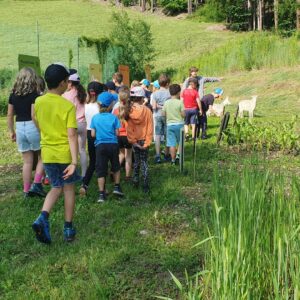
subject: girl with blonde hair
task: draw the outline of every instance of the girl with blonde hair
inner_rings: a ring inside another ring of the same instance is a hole
[[[26,67],[20,70],[18,74],[11,93],[9,97],[7,120],[10,137],[13,142],[17,141],[18,151],[22,153],[23,161],[23,186],[24,198],[35,195],[42,196],[46,196],[41,183],[43,175],[43,166],[40,153],[40,133],[33,120],[34,102],[39,95],[37,89],[37,77],[34,70]],[[31,185],[31,179],[33,167],[34,155],[34,151],[38,151],[38,160],[33,185]],[[14,116],[16,116],[16,126],[14,126]]]

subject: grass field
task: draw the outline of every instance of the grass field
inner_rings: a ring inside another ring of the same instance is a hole
[[[94,37],[108,36],[111,30],[111,20],[112,12],[117,10],[108,5],[86,1],[22,1],[18,2],[3,0],[0,7],[1,20],[0,27],[0,50],[2,54],[0,58],[0,67],[17,68],[17,57],[18,53],[33,55],[37,55],[36,21],[40,24],[40,59],[43,67],[54,61],[61,61],[68,62],[68,51],[72,48],[74,55],[74,65],[77,66],[77,38],[83,35]],[[141,18],[151,25],[157,55],[157,59],[153,62],[156,68],[169,67],[176,67],[205,52],[222,44],[234,34],[227,31],[217,31],[209,30],[210,24],[202,24],[187,20],[179,20],[163,16],[157,17],[149,13],[142,15],[135,11],[127,10],[131,18]],[[90,63],[98,63],[95,54],[89,50],[80,49],[80,65],[86,66]]]
[[[35,197],[25,202],[22,197],[21,158],[14,144],[7,139],[6,119],[0,116],[0,299],[151,299],[155,296],[165,296],[169,299],[225,299],[299,299],[300,278],[299,265],[299,233],[300,229],[299,198],[300,157],[272,151],[250,152],[239,146],[228,146],[225,141],[219,146],[215,145],[220,119],[209,117],[209,140],[197,142],[197,152],[194,168],[191,142],[186,145],[185,170],[183,174],[166,164],[155,165],[151,162],[155,151],[151,147],[150,168],[152,193],[148,198],[129,184],[122,183],[126,196],[122,201],[111,197],[103,206],[97,203],[96,177],[86,198],[77,197],[75,222],[78,232],[77,240],[71,244],[65,244],[62,237],[63,217],[63,204],[61,199],[50,216],[53,242],[50,247],[36,243],[30,226],[41,208],[42,200]],[[264,127],[268,123],[288,122],[300,112],[300,69],[297,42],[267,35],[261,36],[209,30],[210,25],[147,14],[142,17],[151,24],[158,53],[155,63],[156,70],[172,68],[176,71],[174,79],[179,82],[191,63],[203,67],[207,76],[213,74],[224,77],[221,83],[207,84],[205,92],[210,93],[214,87],[221,86],[232,103],[227,109],[231,114],[230,127],[237,102],[258,94],[254,123]],[[36,54],[35,20],[40,24],[42,65],[59,60],[67,61],[69,48],[76,54],[76,40],[79,35],[108,35],[112,7],[88,1],[3,1],[0,6],[0,68],[16,69],[17,53]],[[82,66],[94,62],[95,58],[90,51],[80,52]],[[252,39],[260,50],[250,51],[247,43]],[[141,17],[140,13],[130,10],[129,15],[134,18]],[[2,91],[2,98],[6,99],[9,87]],[[181,282],[173,281],[169,271]],[[192,247],[203,240],[199,247]],[[268,41],[276,41],[274,47]],[[296,127],[300,133],[299,120]],[[232,54],[232,44],[236,52]],[[186,281],[185,270],[189,275]]]

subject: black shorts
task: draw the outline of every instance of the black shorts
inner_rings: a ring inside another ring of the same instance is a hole
[[[119,171],[120,169],[119,156],[119,148],[118,144],[101,144],[97,146],[96,147],[96,170],[97,176],[98,178],[102,177],[106,177],[108,172],[108,163],[110,160],[111,166],[111,171],[114,173]]]
[[[127,136],[118,136],[118,144],[120,149],[126,148],[127,149],[131,149],[132,147],[132,146],[128,141]]]

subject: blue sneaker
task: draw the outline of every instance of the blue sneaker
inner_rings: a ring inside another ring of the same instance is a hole
[[[157,164],[161,163],[161,160],[160,155],[156,155],[155,158],[154,162]]]
[[[47,193],[43,190],[43,187],[41,183],[33,183],[31,186],[31,187],[28,193],[29,193],[30,196],[33,196],[46,197]]]
[[[49,221],[42,215],[40,215],[34,222],[32,225],[32,228],[36,234],[36,237],[39,242],[49,244],[51,243],[51,238],[49,228]]]
[[[76,230],[72,227],[64,227],[64,238],[66,242],[70,242],[74,241],[76,234]]]

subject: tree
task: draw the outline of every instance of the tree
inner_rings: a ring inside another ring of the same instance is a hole
[[[296,18],[297,30],[300,30],[300,0],[297,0],[296,4],[297,2],[296,14]]]
[[[274,27],[277,32],[278,29],[278,8],[279,4],[278,0],[274,0]]]
[[[188,14],[191,15],[192,13],[192,0],[188,0],[187,3],[188,1]]]
[[[140,78],[144,76],[144,66],[150,63],[154,59],[155,55],[155,51],[153,45],[153,41],[152,34],[150,26],[145,21],[141,20],[131,20],[128,15],[125,11],[118,13],[113,13],[112,19],[113,25],[111,36],[111,40],[116,44],[120,45],[123,49],[122,55],[119,62],[121,64],[129,65],[132,78]]]

